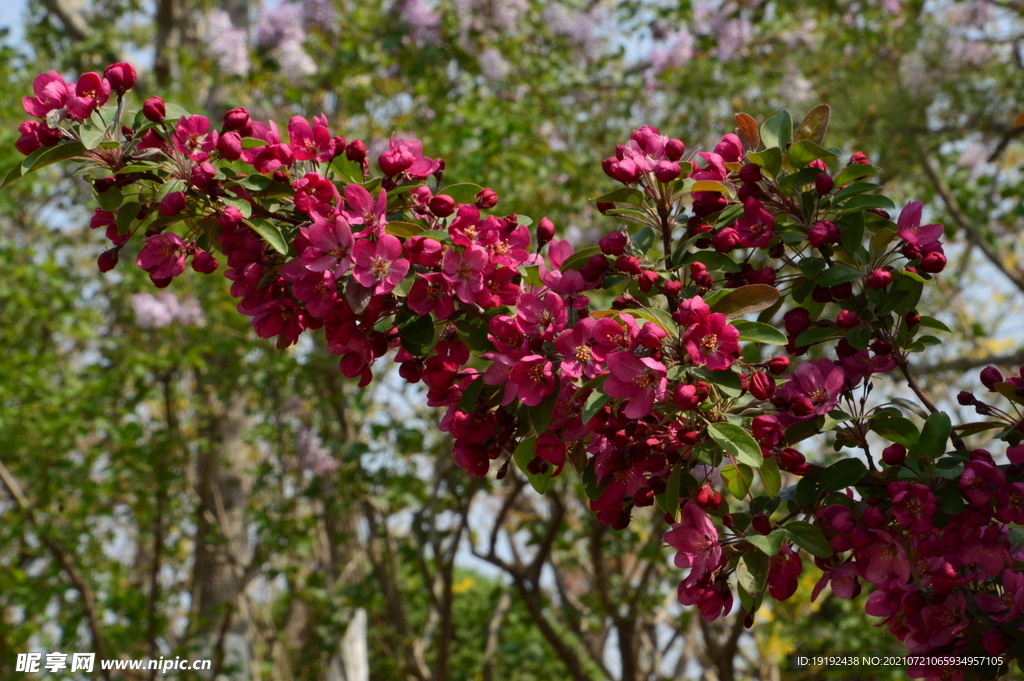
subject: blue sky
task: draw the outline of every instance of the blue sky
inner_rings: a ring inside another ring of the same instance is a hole
[[[27,0],[3,0],[0,4],[0,26],[10,28],[11,32],[12,42],[16,43],[20,41],[23,34],[22,25],[22,18],[25,12]]]

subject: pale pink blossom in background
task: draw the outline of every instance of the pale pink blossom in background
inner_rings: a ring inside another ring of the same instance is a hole
[[[163,328],[175,323],[180,326],[193,327],[201,327],[206,325],[205,316],[198,300],[190,295],[184,296],[180,299],[169,291],[164,291],[154,295],[147,293],[137,293],[132,296],[131,303],[137,326],[144,328]]]
[[[400,15],[402,20],[411,28],[410,36],[414,42],[420,45],[437,44],[439,40],[439,30],[441,22],[441,17],[431,5],[425,0],[406,0],[402,7]]]
[[[303,426],[299,429],[297,440],[298,458],[300,464],[303,468],[312,471],[317,477],[323,477],[331,474],[339,468],[340,464],[324,445],[320,437],[310,428]]]
[[[488,47],[479,55],[478,59],[482,74],[489,81],[495,82],[503,80],[508,74],[511,68],[508,63],[497,49]]]
[[[233,26],[231,19],[227,12],[219,9],[214,9],[206,16],[206,40],[208,48],[223,73],[230,75],[244,76],[249,72],[251,65],[249,57],[248,39],[245,30]]]

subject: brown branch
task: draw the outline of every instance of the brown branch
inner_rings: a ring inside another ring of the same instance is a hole
[[[960,358],[938,362],[928,366],[923,367],[918,371],[922,373],[963,372],[980,367],[991,365],[1000,366],[1017,366],[1024,365],[1024,350],[1009,354],[975,358]]]
[[[493,681],[494,659],[498,646],[501,626],[504,618],[512,604],[511,593],[504,591],[488,624],[488,631],[483,658],[482,681]]]
[[[68,553],[58,541],[46,536],[36,517],[35,509],[26,496],[17,480],[6,466],[0,460],[0,480],[10,495],[15,501],[43,543],[57,561],[82,599],[82,607],[87,620],[93,649],[98,659],[106,659],[105,646],[100,631],[95,602],[95,597],[91,587],[82,575]],[[111,677],[109,670],[101,669],[101,674],[106,681],[110,681]]]
[[[60,20],[70,38],[79,42],[89,39],[93,34],[93,29],[84,15],[85,7],[81,0],[42,0],[43,6]]]
[[[1012,271],[999,254],[991,245],[986,242],[980,231],[963,211],[948,185],[936,170],[927,153],[922,149],[920,153],[922,165],[925,171],[955,222],[968,236],[973,243],[978,246],[989,261],[1019,290],[1024,294],[1024,274],[1017,270]]]

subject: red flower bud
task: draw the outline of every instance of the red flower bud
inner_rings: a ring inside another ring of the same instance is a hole
[[[769,518],[763,513],[756,513],[751,520],[751,527],[757,532],[763,535],[766,535],[770,533],[772,528]]]
[[[237,226],[244,218],[243,214],[235,206],[229,206],[222,211],[218,217],[218,223],[225,228],[231,228]]]
[[[976,397],[971,392],[967,391],[960,391],[957,396],[957,400],[960,405],[965,406],[969,406],[974,405],[978,401]]]
[[[615,208],[614,203],[606,202],[597,202],[596,206],[598,210],[601,214],[607,214],[607,212]]]
[[[594,254],[579,271],[586,281],[591,282],[595,282],[602,278],[609,268],[608,262],[605,256],[601,254]]]
[[[246,128],[249,124],[251,120],[249,113],[245,108],[236,108],[227,112],[224,117],[223,131],[240,131]]]
[[[712,238],[711,243],[715,250],[721,253],[727,253],[734,249],[738,244],[740,239],[736,230],[730,227],[726,227]]]
[[[365,145],[362,141],[357,139],[349,143],[345,150],[345,155],[348,160],[357,163],[362,163],[365,159],[367,155],[367,149]]]
[[[893,353],[893,347],[889,342],[882,340],[875,340],[870,346],[871,349],[875,354],[884,356]]]
[[[615,268],[623,272],[633,275],[638,275],[642,272],[642,267],[639,261],[636,257],[623,255],[616,259],[615,264]]]
[[[145,118],[153,122],[160,122],[164,120],[166,116],[166,109],[164,101],[157,95],[146,100],[142,110]]]
[[[680,293],[682,289],[682,283],[675,280],[668,280],[663,285],[663,293],[669,297],[677,297]]]
[[[101,253],[97,261],[98,267],[101,273],[105,273],[114,268],[118,261],[118,256],[120,247],[115,247]]]
[[[897,443],[883,449],[882,458],[885,463],[890,466],[902,464],[906,460],[907,451],[904,445]]]
[[[892,273],[883,269],[877,269],[867,276],[866,284],[869,288],[876,289],[885,289],[892,280]]]
[[[498,204],[498,195],[491,189],[485,188],[476,194],[475,203],[476,207],[482,210],[489,210]]]
[[[869,165],[870,163],[868,159],[864,153],[860,151],[853,153],[847,165],[861,164],[865,164]]]
[[[805,308],[794,308],[785,313],[783,320],[785,329],[788,335],[798,336],[810,327],[812,323],[810,317],[809,311]]]
[[[775,395],[776,389],[776,385],[774,379],[769,375],[760,371],[756,371],[751,373],[748,381],[750,394],[759,400],[769,400]]]
[[[1003,377],[1000,371],[995,366],[988,366],[981,371],[980,378],[983,385],[990,391],[995,392],[994,384],[999,382],[1003,382]]]
[[[648,322],[643,325],[637,337],[639,344],[643,347],[650,349],[657,349],[661,348],[663,339],[667,336],[667,332],[658,325]]]
[[[813,302],[824,303],[832,302],[833,299],[829,288],[820,286],[816,286],[812,291],[811,295]]]
[[[947,261],[943,253],[936,252],[932,252],[925,255],[921,260],[919,266],[921,271],[932,274],[942,272],[945,268]]]
[[[752,163],[747,163],[739,170],[739,178],[743,183],[753,184],[758,182],[763,178],[761,168],[759,165]]]
[[[904,315],[904,320],[908,328],[912,328],[918,325],[921,319],[919,314],[916,312],[911,312]]]
[[[852,282],[845,282],[845,283],[830,287],[829,291],[834,300],[844,300],[849,298],[852,294]]]
[[[806,417],[811,415],[814,413],[815,409],[813,402],[808,398],[800,398],[792,404],[791,410],[794,415],[800,418]]]
[[[213,255],[206,251],[200,249],[196,251],[191,264],[194,271],[205,274],[209,274],[215,271],[218,267],[219,263]]]
[[[684,153],[685,151],[685,146],[681,140],[673,138],[666,143],[665,150],[666,158],[671,161],[679,161]]]
[[[550,242],[555,237],[555,227],[552,221],[549,218],[545,217],[540,220],[536,230],[538,246],[539,249]]]
[[[137,79],[136,69],[128,63],[121,62],[110,65],[104,72],[104,77],[109,84],[112,91],[122,95],[133,87]]]
[[[818,221],[811,229],[808,234],[808,242],[814,247],[819,248],[823,245],[830,245],[839,242],[841,236],[839,230],[833,222],[829,221]]]
[[[650,292],[654,285],[658,280],[659,276],[657,272],[650,270],[645,270],[640,273],[638,281],[638,285],[641,291],[645,293]]]
[[[794,472],[802,467],[806,464],[805,456],[799,451],[793,448],[783,448],[777,455],[778,463],[783,470]]]
[[[158,209],[161,214],[167,216],[175,216],[182,212],[186,204],[186,199],[184,193],[180,192],[172,192],[165,196],[158,205]]]
[[[455,201],[451,196],[444,194],[439,194],[430,199],[428,206],[431,212],[436,216],[440,218],[448,217],[455,212],[457,205]]]
[[[860,319],[856,312],[847,310],[843,310],[837,315],[836,326],[842,329],[847,330],[855,328],[860,325]]]
[[[778,376],[786,372],[790,364],[790,360],[788,356],[781,355],[771,358],[766,364],[768,370],[774,375]]]
[[[741,184],[737,192],[737,196],[739,200],[745,202],[748,198],[761,199],[765,194],[758,184]]]
[[[242,146],[242,140],[239,132],[227,132],[220,136],[218,140],[217,148],[220,153],[222,158],[228,161],[233,161],[241,158]]]
[[[673,393],[673,401],[681,410],[686,411],[694,409],[701,401],[696,386],[682,383],[679,383],[676,387]]]
[[[834,180],[829,174],[822,172],[815,179],[815,188],[820,195],[826,195],[830,193],[834,187]]]
[[[623,254],[629,237],[623,232],[619,231],[614,231],[609,233],[599,241],[599,247],[604,254],[611,256],[618,256]]]
[[[654,171],[654,175],[659,182],[668,183],[676,179],[681,174],[681,169],[679,164],[671,161],[661,161],[656,164]]]

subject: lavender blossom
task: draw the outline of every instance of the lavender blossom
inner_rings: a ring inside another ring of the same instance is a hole
[[[244,30],[233,26],[230,16],[223,10],[216,9],[207,14],[206,25],[206,40],[211,53],[221,70],[228,75],[244,76],[250,71],[250,63],[247,36]]]

